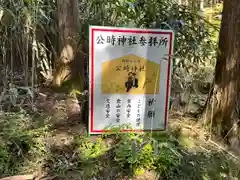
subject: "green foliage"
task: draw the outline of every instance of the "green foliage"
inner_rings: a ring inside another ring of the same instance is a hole
[[[31,89],[29,87],[25,87],[17,86],[13,84],[11,84],[10,83],[9,88],[6,88],[2,91],[0,101],[2,108],[3,106],[7,108],[7,110],[11,109],[11,107],[16,107],[20,108],[31,102],[33,97],[33,93]]]
[[[119,173],[123,176],[125,175],[133,177],[143,174],[148,171],[153,171],[164,179],[203,179],[205,178],[210,179],[214,178],[218,179],[229,174],[229,166],[233,167],[231,172],[235,173],[230,177],[236,177],[240,171],[233,169],[237,167],[233,161],[227,158],[228,156],[213,150],[209,153],[192,153],[188,151],[188,149],[170,135],[166,133],[146,134],[137,134],[132,133],[128,134],[118,134],[115,136],[110,134],[97,137],[94,141],[90,138],[78,138],[75,140],[75,144],[78,150],[79,163],[87,178],[98,177],[103,174],[103,172],[107,171],[104,178],[108,177],[112,169],[117,168]],[[110,138],[113,140],[114,144],[110,145],[105,141]]]
[[[87,172],[88,176],[92,176],[97,174],[101,172],[104,165],[104,163],[99,162],[99,158],[106,156],[107,159],[113,163],[112,167],[113,166],[117,166],[120,172],[129,175],[134,176],[142,173],[145,171],[150,171],[154,170],[162,177],[168,177],[171,172],[176,169],[180,161],[180,157],[177,149],[174,145],[174,143],[168,142],[166,136],[158,137],[162,140],[156,145],[155,143],[154,145],[155,139],[151,138],[148,134],[136,134],[132,133],[128,134],[117,134],[116,136],[110,135],[104,135],[100,137],[93,141],[85,138],[81,138],[75,139],[76,146],[78,147],[78,151],[79,163],[84,163],[80,166],[85,168],[90,166],[96,170],[93,172]],[[115,143],[114,145],[110,146],[104,142],[107,138],[111,138]],[[113,155],[113,157],[108,157]],[[96,162],[96,158],[98,159]]]
[[[207,21],[211,22],[212,26],[209,27],[209,31],[212,32],[213,36],[212,34],[212,40],[216,42],[218,41],[220,27],[221,23],[221,19],[217,16],[220,16],[222,13],[223,8],[223,4],[221,3],[218,4],[212,8],[205,8],[204,15],[205,13],[205,17]]]
[[[154,163],[155,169],[161,177],[168,177],[172,174],[173,174],[176,169],[177,171],[178,166],[180,165],[180,161],[182,157],[179,153],[178,150],[179,149],[172,144],[170,143],[161,143],[160,146],[159,154],[158,154],[156,159]]]
[[[15,113],[2,113],[1,118],[0,127],[1,131],[0,136],[0,171],[1,175],[13,175],[31,173],[28,171],[34,171],[40,166],[44,169],[45,165],[49,166],[49,173],[64,175],[69,171],[80,171],[82,176],[88,179],[95,177],[102,177],[106,180],[115,168],[115,179],[121,176],[136,176],[147,171],[155,171],[162,179],[201,179],[205,178],[210,179],[214,178],[218,179],[223,176],[227,176],[232,171],[232,177],[239,177],[239,169],[235,162],[228,158],[228,155],[218,152],[211,151],[202,153],[191,153],[175,139],[167,133],[141,134],[127,133],[123,134],[117,133],[116,135],[111,134],[95,137],[91,137],[75,136],[72,143],[59,149],[54,150],[55,146],[49,148],[50,144],[46,144],[46,140],[51,136],[49,123],[45,119],[43,123],[39,123],[44,119],[32,118],[27,112],[22,111]],[[111,139],[111,143],[107,142]]]
[[[53,37],[56,32],[56,8],[55,1],[37,0],[18,0],[16,1],[1,1],[0,7],[1,13],[1,24],[0,31],[2,35],[0,43],[0,49],[1,53],[7,55],[8,59],[2,58],[1,66],[3,64],[8,71],[10,69],[6,65],[10,65],[10,61],[12,61],[10,71],[11,75],[5,77],[12,81],[19,78],[14,75],[12,67],[19,68],[24,68],[24,74],[21,70],[21,76],[25,76],[25,81],[30,81],[29,74],[30,61],[36,61],[36,70],[39,74],[41,76],[46,79],[47,83],[51,78],[52,74],[52,69],[53,65],[51,61],[53,57],[56,53],[56,48],[51,45],[55,42],[50,41],[50,36]],[[31,52],[34,51],[36,56],[28,56],[33,53]],[[13,66],[15,64],[21,65],[19,67]],[[47,42],[43,42],[45,41],[45,37],[47,38]],[[20,84],[19,80],[16,81]],[[9,59],[11,54],[11,60]]]
[[[159,0],[153,0],[145,1],[142,3],[132,3],[125,1],[118,1],[114,0],[101,3],[93,0],[87,4],[86,13],[86,22],[95,25],[118,26],[128,27],[155,28],[165,28],[159,24],[164,22],[170,25],[171,28],[175,30],[175,52],[174,56],[177,61],[174,65],[174,70],[178,67],[183,67],[187,70],[191,68],[197,69],[199,64],[203,63],[206,61],[215,57],[216,42],[211,41],[212,39],[212,33],[211,29],[213,25],[199,15],[198,9],[192,9],[185,6],[180,6],[173,1]],[[181,29],[180,19],[184,24]],[[89,29],[85,29],[86,35]]]
[[[70,153],[65,151],[54,151],[49,148],[46,140],[50,133],[50,125],[35,125],[36,121],[42,121],[31,116],[24,111],[13,113],[1,113],[0,120],[0,175],[9,175],[23,172],[34,171],[35,166],[41,166],[45,163],[49,166],[52,172],[63,174],[69,170],[76,169],[82,171],[89,177],[100,175],[107,166],[119,168],[120,173],[135,175],[141,172],[155,170],[163,179],[187,179],[220,178],[219,171],[225,175],[229,173],[228,167],[232,163],[229,159],[219,158],[215,155],[198,155],[189,153],[166,133],[156,134],[137,134],[132,133],[120,134],[118,128],[114,128],[114,133],[99,137],[95,140],[83,137],[75,138],[74,145],[66,146]],[[79,1],[80,19],[82,26],[82,31],[76,38],[83,45],[83,49],[87,55],[88,25],[96,25],[149,28],[169,28],[160,24],[165,22],[175,31],[174,60],[174,80],[184,78],[187,82],[180,84],[184,86],[191,86],[192,79],[199,79],[208,82],[207,75],[212,74],[215,61],[217,43],[220,20],[215,20],[210,22],[208,9],[205,13],[205,17],[201,17],[197,9],[177,5],[174,1],[160,0],[150,0],[146,1],[136,0],[94,0],[88,1]],[[6,42],[15,41],[21,47],[24,41],[25,43],[22,49],[18,50],[19,55],[24,60],[26,51],[35,48],[39,71],[46,79],[51,79],[52,65],[47,54],[51,57],[55,53],[51,43],[46,45],[41,38],[37,39],[37,48],[31,44],[33,30],[36,26],[39,33],[51,37],[57,34],[56,7],[55,1],[37,0],[24,0],[22,1],[2,1],[0,9],[4,11],[0,31],[3,35],[0,42],[2,54],[5,54]],[[4,94],[4,101],[9,101],[10,106],[23,105],[18,103],[21,96],[18,92],[18,87],[13,87]],[[74,89],[72,82],[65,81],[66,89]],[[217,6],[212,16],[219,14],[223,6]],[[114,141],[113,146],[106,143],[108,137]],[[32,98],[31,91],[25,89],[30,99]],[[33,47],[25,51],[27,43]],[[76,90],[72,92],[78,94],[83,93]],[[220,163],[221,168],[215,171]],[[237,172],[233,175],[238,178]],[[156,146],[155,141],[159,141]],[[184,23],[183,27],[180,22]]]
[[[0,174],[4,174],[7,170],[9,168],[8,163],[9,165],[8,159],[9,161],[9,151],[5,144],[1,141],[0,144]]]
[[[78,148],[79,156],[81,160],[86,161],[90,159],[96,158],[103,155],[106,151],[107,150],[107,146],[104,143],[103,139],[101,138],[97,138],[95,142],[88,140],[90,139],[83,138]]]
[[[82,30],[75,38],[82,46],[85,54],[88,54],[88,24],[97,25],[129,27],[154,28],[167,28],[159,24],[166,22],[171,28],[175,30],[175,48],[173,58],[173,65],[174,79],[183,78],[179,69],[186,75],[197,71],[200,64],[205,66],[206,62],[211,61],[208,65],[214,66],[217,46],[217,37],[219,26],[209,23],[209,19],[199,16],[199,9],[183,6],[179,6],[175,1],[157,0],[150,0],[146,1],[136,0],[102,0],[104,1],[94,0],[89,1],[83,0],[79,2],[79,18],[82,24]],[[52,42],[52,38],[56,36],[58,32],[58,28],[56,18],[56,1],[34,0],[36,1],[29,0],[25,1],[7,1],[1,4],[1,8],[6,12],[6,16],[12,16],[15,21],[7,20],[8,23],[0,29],[2,33],[7,33],[9,37],[3,37],[6,41],[13,40],[24,35],[28,42],[31,38],[32,29],[36,26],[38,31],[47,36],[49,42],[41,42],[44,40],[37,36],[37,45],[36,54],[38,66],[38,70],[46,81],[51,81],[52,77],[53,67],[52,59],[56,59],[56,52],[55,42]],[[73,89],[72,82],[66,82],[66,88]],[[218,6],[217,13],[222,9]],[[179,20],[185,24],[182,27]],[[23,43],[19,40],[20,48]],[[88,60],[87,55],[83,60]],[[6,31],[6,28],[11,30],[13,31]],[[26,20],[30,20],[29,24]],[[26,32],[28,28],[30,32]],[[21,51],[18,55],[21,56]],[[14,35],[10,36],[12,32]]]
[[[132,139],[130,139],[127,141],[125,140],[120,142],[118,146],[115,151],[116,155],[115,159],[118,164],[123,168],[121,169],[131,170],[135,173],[138,169],[152,169],[153,161],[154,161],[153,154],[153,148],[151,144],[148,144],[142,148],[139,152],[134,152],[132,148],[133,144],[134,143]],[[139,147],[142,140],[141,138],[137,138],[135,141],[137,147]]]
[[[36,123],[26,112],[22,110],[22,111],[14,113],[5,113],[1,112],[0,117],[0,127],[1,131],[0,136],[0,175],[12,175],[23,172],[34,171],[35,166],[39,166],[36,162],[44,158],[44,154],[45,156],[47,151],[46,148],[45,143],[42,139],[43,137],[47,137],[49,133],[49,127],[45,126],[37,128],[34,128],[34,123]],[[32,161],[36,163],[35,165],[32,165]],[[32,169],[28,169],[31,165]]]

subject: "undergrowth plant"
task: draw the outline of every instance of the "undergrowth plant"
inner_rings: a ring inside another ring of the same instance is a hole
[[[239,172],[237,166],[226,155],[221,152],[209,152],[194,154],[188,151],[187,147],[183,147],[177,139],[173,138],[177,135],[166,133],[142,133],[138,134],[132,133],[125,133],[107,134],[94,137],[74,136],[72,143],[56,150],[47,141],[48,137],[53,137],[49,123],[46,119],[39,119],[39,117],[32,117],[24,111],[12,113],[0,113],[0,170],[1,176],[15,175],[18,174],[32,173],[39,167],[50,174],[64,175],[70,171],[75,171],[80,172],[85,179],[98,178],[107,179],[110,175],[114,174],[114,179],[125,176],[131,178],[149,171],[153,171],[163,179],[173,179],[177,177],[181,177],[180,179],[189,178],[200,179],[204,177],[220,177],[220,173],[228,175],[231,170],[234,174],[231,177],[237,177]],[[39,123],[43,120],[48,124]],[[40,118],[44,118],[43,114]],[[48,165],[48,169],[44,168]]]
[[[78,148],[79,156],[80,160],[85,161],[90,160],[88,159],[93,159],[98,157],[104,155],[104,154],[108,149],[102,138],[98,137],[94,142],[90,140],[85,138],[86,139],[81,139],[81,142]]]
[[[87,176],[92,176],[96,175],[101,172],[105,162],[101,162],[100,158],[104,156],[110,160],[113,167],[118,167],[119,171],[123,174],[133,177],[141,174],[147,171],[156,171],[158,175],[162,177],[166,177],[170,176],[171,172],[175,170],[178,166],[181,158],[180,153],[178,153],[178,148],[175,142],[167,140],[169,137],[158,135],[158,139],[156,139],[150,134],[143,133],[139,134],[131,133],[117,133],[115,137],[111,134],[99,136],[94,142],[90,139],[82,138],[75,140],[75,144],[78,148],[77,153],[78,151],[79,163],[86,168],[86,167],[90,167],[94,169],[94,171],[88,171]],[[107,145],[105,141],[109,138],[112,138],[114,143],[111,145]]]
[[[5,174],[8,170],[10,168],[9,163],[9,150],[6,146],[2,141],[1,139],[0,141],[0,174]]]
[[[133,151],[133,141],[134,140],[130,139],[127,141],[121,141],[117,147],[116,146],[115,153],[116,153],[115,160],[120,166],[123,170],[129,171],[135,174],[135,172],[143,168],[150,169],[153,163],[153,155],[152,157],[153,150],[152,146],[149,144],[145,145],[139,152]],[[138,145],[142,140],[139,138],[138,137],[135,141],[136,144]]]
[[[21,173],[35,171],[37,167],[41,165],[41,163],[46,156],[48,152],[47,147],[43,139],[49,137],[49,126],[45,125],[36,128],[34,124],[42,119],[36,118],[35,120],[28,114],[24,110],[20,110],[22,111],[12,113],[8,113],[0,112],[0,127],[1,131],[0,136],[0,175],[15,175]]]

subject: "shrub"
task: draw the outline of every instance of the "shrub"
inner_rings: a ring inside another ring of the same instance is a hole
[[[8,170],[9,166],[9,157],[8,148],[2,143],[4,142],[0,142],[0,174],[6,174],[4,173]]]
[[[132,139],[130,139],[127,141],[121,141],[115,150],[115,160],[120,166],[124,170],[131,170],[134,176],[137,170],[138,171],[141,169],[152,169],[152,166],[154,162],[153,152],[154,152],[153,146],[150,144],[145,145],[142,149],[139,149],[141,141],[143,140],[141,138],[137,138],[134,143]]]

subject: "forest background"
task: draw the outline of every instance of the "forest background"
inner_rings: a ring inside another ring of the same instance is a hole
[[[15,176],[30,179],[34,177],[50,179],[154,179],[215,179],[240,179],[240,168],[239,158],[240,152],[239,115],[239,73],[240,51],[238,47],[240,42],[239,34],[240,30],[240,2],[236,0],[229,1],[205,0],[180,0],[176,1],[160,0],[101,0],[55,0],[51,1],[43,0],[0,0],[0,30],[1,34],[0,49],[0,60],[1,71],[0,86],[1,90],[0,101],[0,177]],[[170,28],[174,30],[176,38],[174,48],[170,114],[169,131],[162,133],[120,134],[117,129],[114,134],[87,137],[88,97],[88,31],[89,25],[148,28]]]

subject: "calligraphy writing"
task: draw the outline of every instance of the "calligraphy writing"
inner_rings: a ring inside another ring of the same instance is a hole
[[[155,118],[155,110],[149,110],[147,113],[148,118]],[[149,107],[153,107],[156,101],[156,100],[152,98],[153,99],[149,99],[148,101],[148,105]]]
[[[116,112],[116,122],[119,123],[120,123],[120,117],[121,113],[120,115],[121,109],[121,99],[117,99]]]
[[[155,111],[153,110],[148,111],[148,115],[147,113],[148,118],[155,118]]]
[[[105,41],[103,37],[101,36],[103,35],[101,35],[97,37],[97,44],[104,44],[104,40]]]
[[[127,118],[130,118],[131,114],[131,99],[128,99],[127,102],[127,110],[126,108],[127,114]]]
[[[103,37],[103,36],[101,33],[98,37],[97,35],[96,42],[98,44],[110,44],[113,46],[123,46],[127,45],[130,46],[139,45],[143,47],[147,46],[152,47],[158,47],[156,48],[163,47],[167,47],[169,41],[167,37],[162,37],[144,36],[139,36],[141,37],[135,36],[123,36],[125,35],[115,36],[114,35]]]
[[[139,100],[138,102],[137,113],[136,126],[139,127],[140,125],[141,118],[140,109],[141,105],[141,101]]]
[[[106,104],[105,108],[107,109],[105,109],[106,115],[105,113],[105,118],[110,118],[110,99],[106,99]]]
[[[122,65],[117,65],[115,69],[117,70],[115,71],[122,71],[131,72],[135,72],[139,71],[140,72],[144,72],[145,70],[145,66],[144,65],[140,66],[135,66],[137,65],[132,66],[128,65],[120,66]]]
[[[125,63],[130,63],[128,62],[133,63],[140,63],[140,60],[134,60],[122,59],[122,62]]]
[[[149,99],[148,102],[148,106],[153,106],[156,101],[155,99]]]

